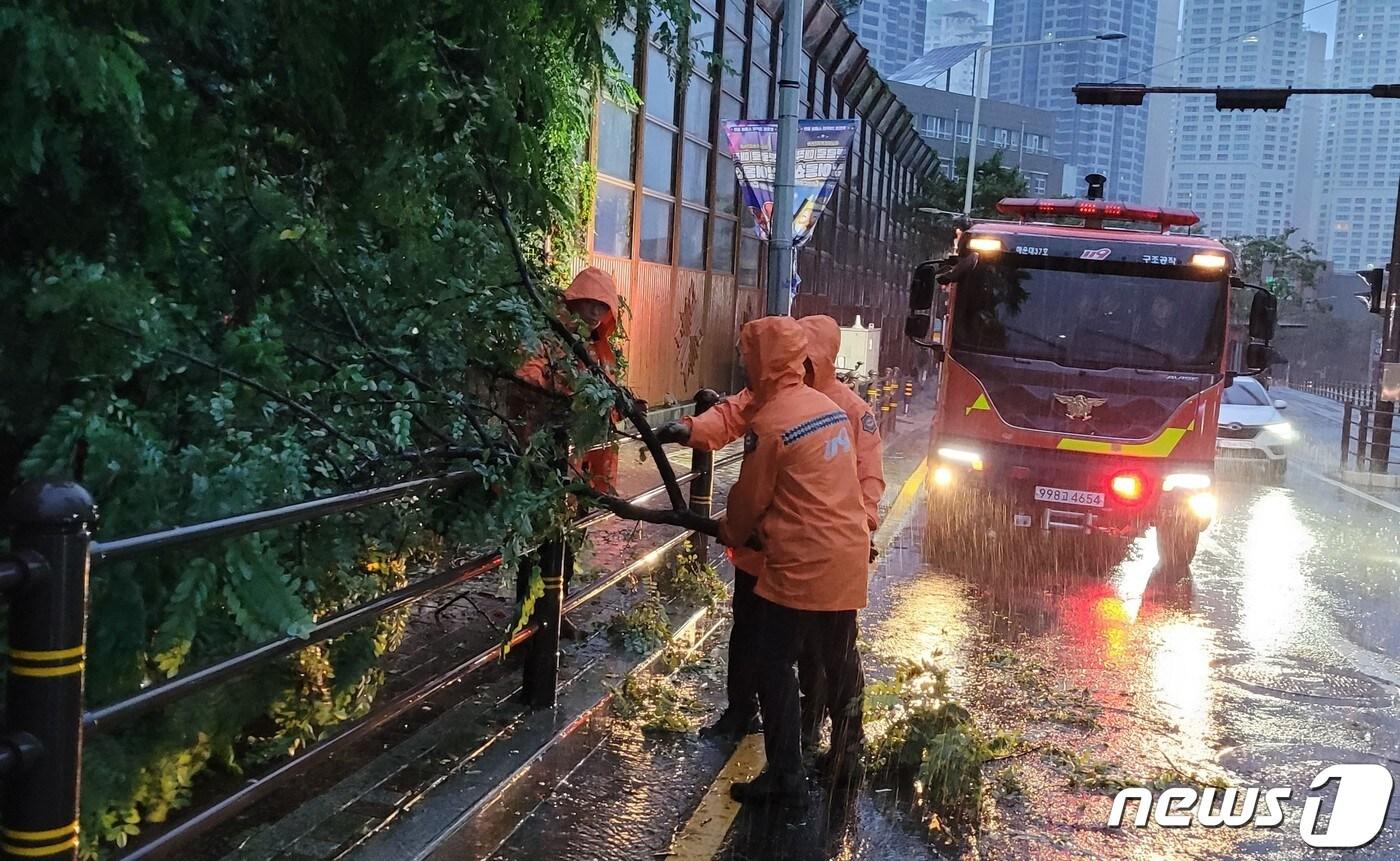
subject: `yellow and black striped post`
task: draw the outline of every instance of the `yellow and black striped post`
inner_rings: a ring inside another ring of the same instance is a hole
[[[6,516],[16,557],[28,560],[26,577],[10,595],[4,738],[28,738],[31,752],[15,773],[7,776],[0,816],[0,858],[53,861],[77,858],[79,780],[81,761],[85,638],[91,529],[96,519],[96,506],[86,490],[74,482],[31,481],[18,488],[9,500]]]
[[[526,703],[533,708],[552,708],[555,704],[558,684],[560,635],[564,594],[564,571],[567,535],[548,541],[538,553],[544,592],[536,601],[531,619],[540,626],[531,640],[524,668],[524,692]]]
[[[713,452],[691,449],[691,471],[695,474],[690,486],[689,508],[692,512],[703,517],[710,517],[712,513],[714,480],[713,465],[714,458]],[[700,415],[719,402],[720,398],[717,392],[710,389],[701,389],[694,395],[695,414]],[[694,552],[700,564],[704,566],[708,561],[708,537],[697,532],[692,540]]]
[[[904,385],[904,394],[903,411],[905,415],[909,414],[914,393],[914,381],[912,376],[905,378]]]

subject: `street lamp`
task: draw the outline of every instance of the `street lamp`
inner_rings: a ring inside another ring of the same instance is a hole
[[[973,88],[974,106],[972,119],[964,204],[964,214],[971,215],[975,173],[981,101],[980,86],[986,73],[984,69],[984,59],[993,50],[1093,41],[1113,41],[1127,39],[1126,33],[1118,32],[1107,32],[1098,34],[1064,38],[1052,37],[1039,40],[1010,43],[981,45],[977,48],[974,63]]]

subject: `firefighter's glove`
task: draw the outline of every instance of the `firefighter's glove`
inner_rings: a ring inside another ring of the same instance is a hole
[[[672,421],[660,427],[656,432],[657,439],[663,444],[672,443],[686,444],[689,440],[691,435],[690,427],[685,421]]]

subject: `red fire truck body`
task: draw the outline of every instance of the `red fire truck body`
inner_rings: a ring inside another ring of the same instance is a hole
[[[935,317],[943,323],[935,348],[943,360],[931,440],[931,528],[935,542],[958,543],[970,532],[1052,532],[1132,538],[1155,526],[1163,562],[1186,565],[1194,554],[1199,534],[1215,515],[1214,462],[1218,412],[1226,381],[1233,256],[1223,244],[1203,236],[1165,232],[1169,226],[1195,224],[1195,214],[1179,210],[1146,209],[1100,200],[1013,200],[1003,201],[998,210],[1022,221],[978,221],[964,232],[951,270],[943,265]],[[1085,227],[1033,222],[1035,217],[1083,216]],[[1101,226],[1105,220],[1151,222],[1158,231]]]

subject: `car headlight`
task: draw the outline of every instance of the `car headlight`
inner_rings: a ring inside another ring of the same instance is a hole
[[[1296,438],[1297,434],[1291,423],[1284,421],[1267,425],[1263,428],[1267,433],[1283,441],[1292,441]]]

